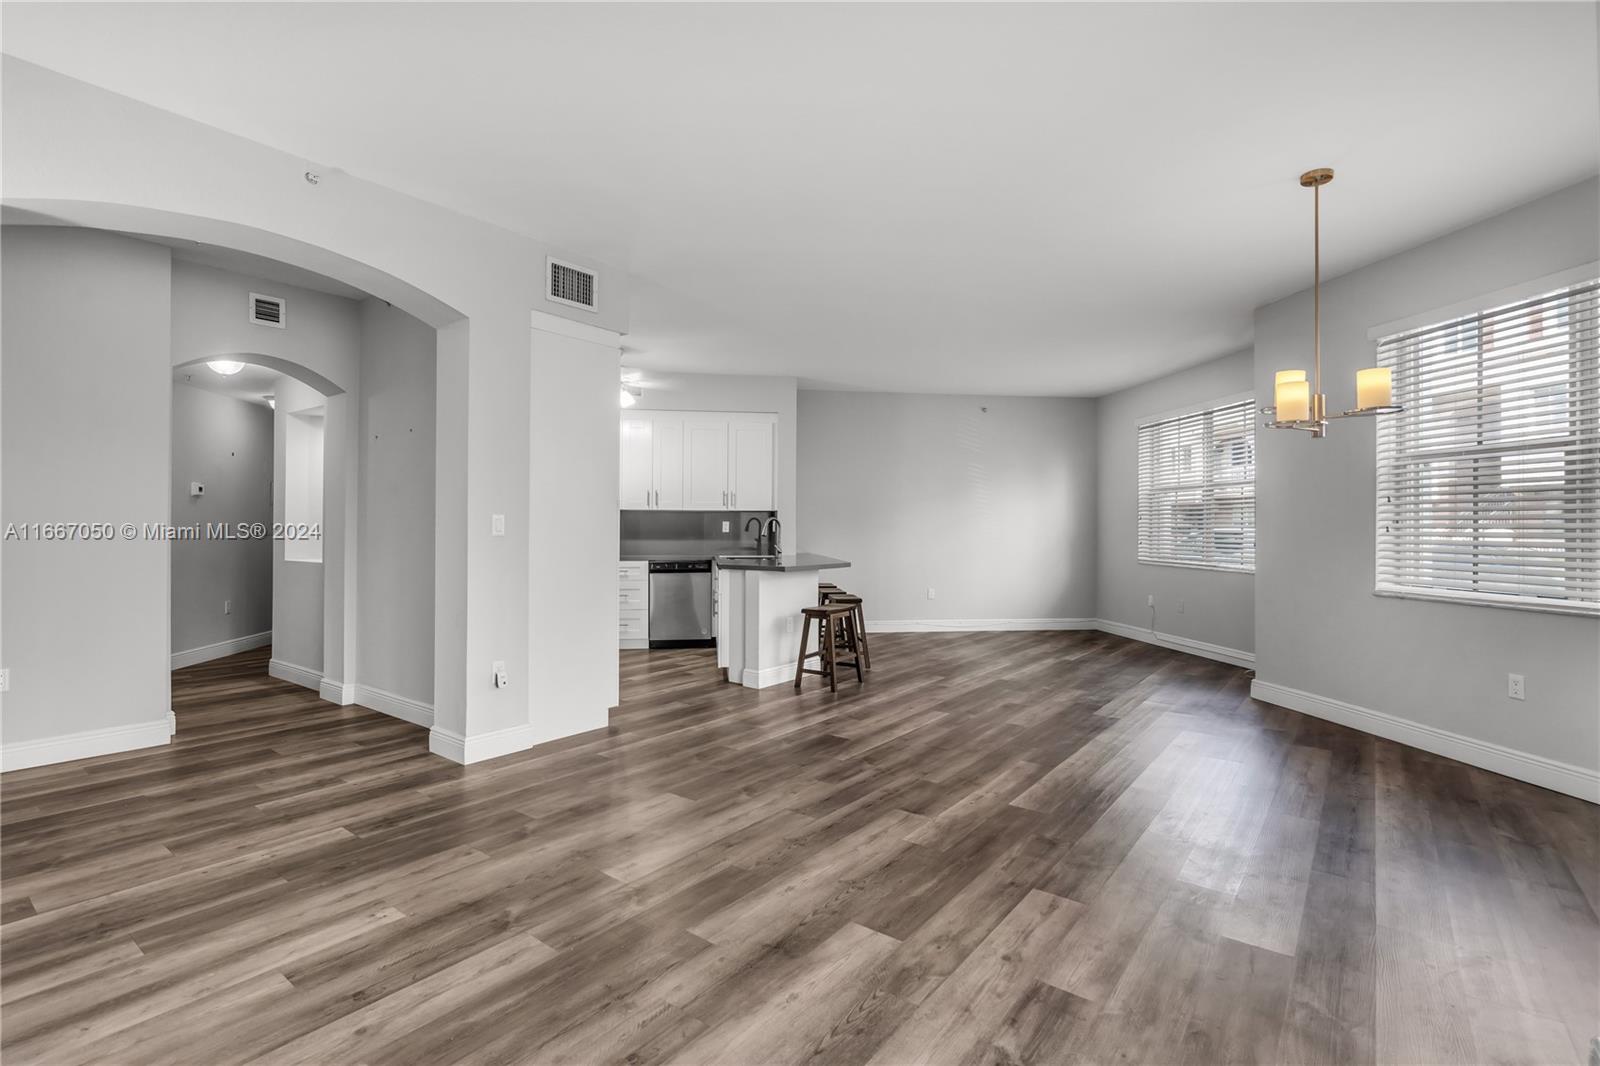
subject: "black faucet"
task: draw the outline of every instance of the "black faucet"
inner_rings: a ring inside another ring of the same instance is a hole
[[[775,515],[768,518],[764,526],[768,541],[768,551],[775,556],[782,554],[779,546],[781,530],[781,524]]]
[[[750,516],[747,520],[744,527],[744,531],[748,532],[752,522],[756,524],[756,543],[755,545],[757,554],[761,554],[761,547],[763,532],[762,519],[758,516]]]

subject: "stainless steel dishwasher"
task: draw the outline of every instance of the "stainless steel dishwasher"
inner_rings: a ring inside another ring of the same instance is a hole
[[[649,644],[650,648],[705,647],[714,646],[712,611],[712,565],[709,559],[682,561],[651,561],[649,565]]]

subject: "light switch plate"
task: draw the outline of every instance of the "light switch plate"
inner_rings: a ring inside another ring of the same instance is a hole
[[[506,522],[504,514],[492,514],[492,536],[504,536],[506,532]]]

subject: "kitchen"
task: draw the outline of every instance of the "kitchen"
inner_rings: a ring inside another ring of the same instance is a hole
[[[849,567],[845,560],[795,551],[795,379],[624,371],[620,393],[619,508],[619,648],[626,650],[716,648],[715,676],[756,689],[792,681],[806,620],[801,610],[819,605],[818,588],[826,572]]]

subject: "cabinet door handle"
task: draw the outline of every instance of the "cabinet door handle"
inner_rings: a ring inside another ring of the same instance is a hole
[[[731,493],[732,504],[733,508],[737,510],[737,500],[736,491]]]
[[[725,489],[722,494],[722,498],[723,506],[726,509],[728,506],[728,494]]]

